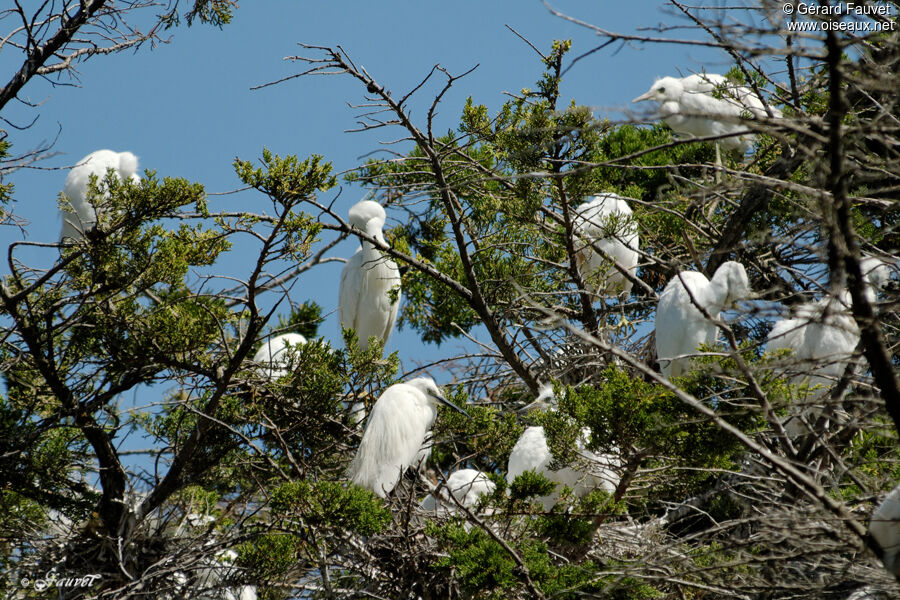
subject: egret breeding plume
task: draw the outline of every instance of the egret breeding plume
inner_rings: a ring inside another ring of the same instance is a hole
[[[747,275],[743,265],[732,260],[720,265],[710,281],[703,274],[693,271],[682,271],[670,280],[660,296],[655,319],[655,336],[657,355],[662,374],[667,377],[680,376],[689,370],[691,354],[695,354],[699,345],[715,343],[718,329],[716,325],[707,319],[698,307],[703,307],[711,319],[717,319],[722,310],[736,302],[752,296]]]
[[[766,350],[771,351],[782,349],[792,349],[791,362],[800,366],[798,374],[793,377],[793,382],[799,384],[805,383],[810,386],[820,385],[827,388],[841,377],[860,340],[860,331],[850,311],[851,301],[849,290],[843,289],[836,295],[826,295],[817,302],[805,303],[795,309],[795,316],[776,322],[768,336]],[[884,287],[890,279],[890,266],[877,257],[866,257],[859,262],[864,278],[864,292],[871,303],[875,303],[877,290]]]
[[[892,490],[881,504],[876,508],[870,520],[869,531],[883,550],[882,561],[887,571],[900,579],[900,484]]]
[[[266,340],[254,356],[252,360],[262,366],[262,372],[270,379],[277,379],[287,374],[292,352],[296,352],[300,346],[307,343],[306,338],[300,334],[292,333],[286,333],[270,339]]]
[[[358,449],[348,471],[351,482],[384,497],[392,491],[407,468],[416,465],[416,458],[436,418],[438,402],[469,416],[465,411],[445,399],[431,377],[419,377],[404,383],[395,384],[387,388],[378,399],[372,409]]]
[[[754,138],[749,134],[740,134],[748,129],[742,117],[748,113],[758,120],[768,117],[765,102],[747,87],[729,83],[723,75],[703,73],[682,78],[664,77],[656,80],[649,90],[631,102],[637,102],[653,100],[659,104],[659,116],[676,133],[693,137],[729,136],[717,141],[721,145],[730,150],[738,150],[743,154],[751,149]],[[770,106],[773,117],[778,118],[782,116],[779,110]],[[713,95],[717,90],[721,92],[721,98]]]
[[[543,426],[529,426],[517,441],[509,457],[506,479],[510,484],[520,475],[527,471],[533,471],[556,483],[556,489],[551,494],[538,498],[545,511],[549,511],[557,502],[563,486],[568,486],[576,497],[582,498],[595,489],[600,489],[613,494],[620,480],[617,470],[620,466],[620,461],[616,456],[605,454],[598,454],[586,449],[590,434],[590,428],[582,428],[576,446],[581,464],[574,467],[566,466],[557,470],[551,470],[549,466],[553,459]],[[550,386],[544,386],[540,391],[538,398],[522,410],[543,409],[556,410],[556,402]]]
[[[632,210],[624,198],[612,193],[604,193],[595,196],[577,208],[574,222],[576,261],[587,290],[595,294],[627,295],[632,287],[632,282],[612,264],[612,260],[623,269],[634,275],[637,267],[639,243],[637,225],[632,218]]]
[[[481,471],[474,469],[461,469],[450,474],[441,490],[438,498],[431,494],[427,495],[422,501],[420,505],[424,510],[434,511],[444,507],[452,511],[457,506],[450,498],[449,493],[461,504],[468,509],[474,507],[482,496],[492,494],[497,486]]]
[[[367,349],[369,338],[374,337],[386,341],[391,333],[397,314],[400,302],[401,282],[397,264],[385,256],[369,240],[361,240],[361,246],[345,265],[341,276],[338,313],[342,328],[355,330],[361,349]],[[376,201],[363,200],[349,210],[349,221],[352,226],[370,235],[380,242],[385,243],[382,230],[386,219],[385,211]]]
[[[64,184],[63,193],[68,199],[74,212],[61,211],[63,222],[60,241],[83,239],[85,233],[94,228],[97,222],[96,208],[87,200],[91,176],[95,176],[101,191],[105,193],[103,182],[111,168],[119,180],[129,179],[138,184],[141,178],[137,175],[138,159],[132,152],[116,152],[109,150],[99,150],[89,154],[79,161],[77,165],[71,169]]]

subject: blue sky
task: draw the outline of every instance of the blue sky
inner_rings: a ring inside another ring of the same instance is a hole
[[[27,131],[11,133],[16,150],[23,151],[60,133],[54,150],[62,153],[39,166],[65,168],[95,149],[131,150],[140,157],[142,168],[155,169],[160,176],[181,176],[204,184],[208,192],[226,192],[240,186],[231,166],[234,157],[257,160],[264,145],[279,154],[323,154],[339,172],[352,168],[382,140],[398,136],[382,129],[375,135],[344,132],[356,126],[355,111],[346,104],[362,102],[364,89],[348,77],[302,78],[253,92],[250,88],[300,71],[303,65],[282,60],[286,56],[302,53],[296,42],[333,46],[339,44],[395,95],[416,85],[436,62],[456,74],[481,65],[446,96],[439,113],[438,131],[453,127],[467,95],[495,111],[505,99],[503,92],[532,87],[542,71],[538,56],[504,26],[509,24],[544,52],[554,39],[573,39],[572,57],[592,49],[599,41],[591,31],[552,16],[539,1],[382,2],[242,2],[233,23],[222,30],[201,26],[172,30],[170,43],[112,56],[95,58],[79,67],[80,87],[51,87],[44,81],[32,81],[21,95],[42,103],[37,123]],[[590,105],[598,115],[619,118],[631,99],[647,90],[654,77],[700,70],[723,72],[729,66],[726,55],[698,47],[631,44],[606,48],[580,61],[567,75],[563,88],[564,99]],[[61,227],[55,201],[67,173],[63,170],[23,170],[14,174],[16,213],[30,221],[27,240],[54,242]],[[638,28],[683,21],[659,10],[662,3],[641,0],[633,3],[560,1],[553,5],[571,15],[609,30],[635,34]],[[311,297],[331,312],[336,307],[340,264],[334,263],[305,274],[291,292],[295,302]],[[392,336],[387,351],[399,350],[406,369],[414,367],[413,360],[451,355],[460,345],[452,341],[425,349],[413,331],[407,329]],[[268,200],[252,191],[213,198],[210,208],[268,210]],[[364,194],[361,189],[344,184],[335,206],[343,213]],[[248,270],[237,254],[219,264],[226,275],[243,276]],[[21,123],[33,118],[35,111],[14,105],[3,116]],[[333,314],[320,329],[320,334],[339,345],[337,320]],[[53,253],[20,254],[32,264],[50,265]],[[17,229],[0,230],[4,245],[24,237]],[[357,242],[345,242],[333,254],[348,257]],[[421,105],[413,104],[413,117],[423,116]],[[9,73],[9,54],[0,63]]]

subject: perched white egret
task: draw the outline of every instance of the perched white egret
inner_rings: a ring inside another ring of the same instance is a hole
[[[475,506],[483,495],[488,495],[494,492],[496,484],[492,481],[481,471],[474,469],[459,469],[448,476],[446,482],[437,499],[431,493],[425,497],[419,505],[425,510],[432,511],[445,507],[452,511],[456,506],[449,496],[447,491],[466,508],[471,508]]]
[[[881,504],[874,511],[870,520],[869,531],[884,551],[884,555],[880,557],[887,571],[900,579],[900,484],[892,490]]]
[[[372,409],[357,452],[348,470],[351,482],[384,497],[392,491],[407,468],[416,465],[416,458],[435,420],[437,403],[442,403],[464,414],[463,410],[446,400],[431,377],[419,377],[408,382],[395,384],[387,388],[378,399]]]
[[[576,442],[579,457],[583,464],[575,467],[566,466],[558,470],[551,470],[549,466],[553,459],[547,440],[544,428],[540,426],[529,426],[517,441],[509,458],[506,479],[510,484],[525,471],[533,471],[556,483],[556,490],[549,495],[537,498],[547,512],[557,503],[562,486],[568,486],[576,497],[583,497],[593,490],[598,488],[613,494],[620,480],[617,470],[621,465],[618,457],[608,454],[598,454],[586,449],[590,434],[590,428],[583,428]],[[551,385],[543,385],[540,390],[537,399],[522,410],[556,410],[557,406]]]
[[[553,458],[548,445],[544,428],[540,426],[529,426],[522,434],[512,450],[509,460],[506,478],[509,483],[526,471],[533,471],[556,483],[556,490],[550,494],[537,499],[543,506],[544,510],[548,511],[557,503],[562,486],[568,486],[576,497],[582,498],[595,489],[601,489],[612,494],[618,485],[619,477],[617,470],[620,466],[620,460],[613,455],[597,454],[585,448],[590,434],[589,428],[583,428],[576,444],[579,457],[588,466],[566,467],[552,471],[549,466]]]
[[[632,217],[632,210],[624,198],[612,193],[602,193],[581,204],[576,210],[574,229],[577,238],[575,242],[576,261],[587,290],[595,294],[628,295],[633,283],[621,272],[612,265],[612,260],[634,276],[637,267],[639,242],[637,226]],[[602,253],[597,251],[594,246],[600,249]]]
[[[655,336],[657,355],[662,374],[667,377],[680,376],[689,370],[690,359],[688,355],[696,353],[698,346],[703,343],[712,344],[716,342],[718,327],[706,319],[696,305],[702,306],[713,320],[718,318],[720,312],[737,301],[749,298],[752,294],[745,268],[739,262],[729,261],[720,265],[710,281],[700,272],[688,271],[680,272],[670,280],[660,296],[655,319]]]
[[[840,378],[860,339],[859,329],[850,312],[851,301],[849,291],[845,289],[835,295],[826,295],[817,302],[805,303],[796,308],[793,317],[777,321],[768,335],[766,350],[771,351],[782,349],[793,349],[791,361],[802,366],[799,373],[793,379],[794,383],[812,386],[820,385],[826,388]],[[870,302],[875,302],[877,289],[884,287],[890,278],[890,266],[877,257],[866,257],[859,262],[864,278],[864,291]]]
[[[270,339],[266,340],[254,356],[253,361],[261,365],[263,373],[270,379],[277,379],[287,374],[292,352],[296,352],[298,347],[307,343],[306,338],[300,334],[292,333],[286,333]]]
[[[684,78],[664,77],[656,80],[646,93],[636,98],[632,102],[653,100],[659,103],[659,113],[665,123],[677,133],[693,137],[704,137],[728,135],[748,130],[746,124],[741,122],[741,118],[746,112],[758,119],[766,118],[768,114],[764,102],[747,87],[729,83],[721,74],[695,74]],[[724,138],[718,142],[727,149],[745,153],[752,148],[753,135],[743,134]],[[774,117],[781,118],[781,112],[773,107],[769,107]],[[713,95],[717,88],[722,90],[722,97],[718,98]]]
[[[345,265],[341,276],[338,313],[342,328],[356,330],[361,349],[368,349],[368,339],[374,337],[386,341],[391,333],[400,304],[401,280],[397,264],[385,256],[370,241],[362,240],[361,246]],[[350,224],[384,243],[382,230],[386,219],[385,211],[377,202],[365,200],[353,206],[349,212]]]
[[[137,174],[138,166],[138,158],[131,152],[116,152],[109,150],[98,150],[81,159],[75,167],[71,169],[64,184],[63,193],[68,198],[74,212],[61,211],[63,223],[60,239],[79,240],[97,224],[96,210],[88,200],[88,193],[91,176],[96,176],[102,192],[103,182],[111,168],[120,180],[129,179],[136,183],[140,183],[140,178]]]

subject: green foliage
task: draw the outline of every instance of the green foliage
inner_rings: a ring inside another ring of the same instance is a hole
[[[4,182],[4,170],[0,167],[0,205],[7,205],[11,202],[14,189],[14,184],[11,182]],[[2,165],[3,161],[11,156],[10,150],[12,145],[10,141],[4,138],[5,139],[0,139],[0,165]]]
[[[301,334],[308,340],[316,337],[319,326],[323,320],[322,313],[322,307],[314,301],[308,300],[302,304],[294,308],[291,312],[290,316],[286,319],[280,316],[277,330],[283,333],[287,333],[291,332]]]
[[[192,8],[183,14],[188,26],[192,26],[196,20],[203,24],[209,24],[220,29],[231,22],[233,15],[233,11],[237,6],[237,0],[194,0]],[[177,2],[169,12],[160,15],[160,21],[167,29],[180,25],[181,15],[177,10],[178,6]]]
[[[264,580],[280,580],[288,572],[296,566],[303,547],[303,541],[297,536],[285,533],[274,532],[261,534],[237,547],[238,557],[237,564]]]
[[[529,593],[521,576],[521,569],[509,551],[515,552],[527,568],[531,579],[546,597],[574,600],[590,593],[602,593],[603,597],[634,600],[659,597],[659,593],[650,586],[628,577],[597,575],[598,566],[591,561],[583,561],[577,565],[565,562],[558,565],[544,543],[528,538],[510,546],[508,550],[481,529],[475,528],[468,529],[458,522],[452,521],[442,526],[431,525],[426,534],[435,538],[445,555],[433,562],[432,567],[445,576],[453,576],[459,583],[465,597],[476,599],[501,599]]]
[[[315,256],[322,232],[317,195],[336,186],[331,164],[318,155],[281,157],[264,148],[259,164],[237,159],[233,166],[242,183],[265,195],[275,208],[211,218],[203,186],[150,173],[138,184],[107,174],[90,184],[89,200],[99,214],[97,229],[61,248],[60,262],[49,269],[21,270],[14,259],[4,283],[3,394],[0,406],[0,563],[8,572],[27,562],[104,571],[109,589],[158,563],[170,578],[172,566],[156,556],[180,543],[146,531],[170,521],[193,536],[211,535],[239,552],[238,565],[266,598],[279,598],[328,575],[370,597],[436,596],[428,587],[434,581],[468,599],[532,596],[525,574],[547,598],[704,596],[672,582],[705,583],[710,571],[750,581],[758,560],[780,568],[761,543],[739,553],[723,543],[735,521],[764,537],[745,501],[791,494],[762,477],[748,477],[746,497],[718,492],[726,477],[745,468],[748,450],[664,386],[625,368],[605,367],[611,359],[585,342],[586,368],[574,373],[570,356],[549,357],[563,321],[588,320],[572,274],[572,211],[590,195],[611,191],[631,198],[646,257],[638,277],[659,291],[676,267],[702,266],[756,186],[783,179],[741,225],[741,246],[729,248],[779,300],[820,263],[825,234],[815,219],[823,204],[821,147],[829,99],[823,86],[808,85],[794,114],[817,119],[760,135],[752,162],[726,157],[726,166],[746,172],[716,180],[708,169],[715,146],[676,138],[666,125],[617,125],[595,117],[590,107],[560,100],[563,64],[572,43],[557,40],[543,59],[543,74],[493,113],[470,97],[462,108],[458,127],[386,161],[372,160],[346,178],[373,189],[404,220],[385,234],[393,247],[465,286],[479,304],[411,264],[404,273],[402,322],[436,345],[472,330],[491,314],[538,383],[557,380],[558,411],[516,415],[524,386],[502,361],[477,363],[477,372],[447,395],[471,417],[440,407],[430,467],[444,475],[461,466],[482,469],[498,486],[475,510],[487,528],[452,512],[436,517],[420,536],[421,520],[395,510],[401,500],[411,512],[422,488],[406,499],[400,489],[389,502],[346,482],[346,466],[362,434],[347,413],[355,400],[371,404],[400,372],[398,353],[383,357],[384,344],[376,339],[363,351],[355,332],[343,331],[344,351],[316,338],[324,309],[314,302],[279,304],[290,268]],[[777,453],[762,412],[765,403],[784,416],[794,402],[825,390],[789,384],[772,367],[789,353],[761,354],[768,316],[753,317],[732,326],[755,382],[719,351],[698,359],[689,374],[671,382]],[[833,496],[861,512],[900,479],[900,458],[889,420],[876,415],[863,426],[846,426],[814,465],[833,460],[846,470],[817,473]],[[163,502],[140,524],[132,512],[108,529],[98,508],[109,500],[84,482],[104,450],[143,430],[156,442]],[[542,425],[553,457],[551,468],[584,466],[579,447],[621,458],[619,500],[599,489],[581,498],[531,470],[505,483],[509,455],[524,426],[520,421]],[[851,195],[876,198],[849,209],[864,248],[893,249],[897,218],[883,191],[896,189],[880,140],[869,136],[846,156],[871,168],[847,176]],[[631,578],[645,559],[604,539],[604,527],[642,527],[654,513],[688,498],[701,498],[700,512],[717,526],[683,538],[676,523],[658,527],[665,552],[650,551],[662,568],[647,579]],[[249,360],[266,335],[299,332],[310,342],[291,348],[282,373],[273,373]],[[618,321],[606,301],[635,323],[652,313],[656,297],[639,288],[628,299],[594,302],[600,324]],[[215,289],[217,270],[235,238],[260,244],[247,272],[226,274],[232,289]],[[232,19],[233,1],[197,0],[184,16],[221,27]],[[78,523],[79,540],[43,541],[51,509]],[[869,389],[854,382],[843,408],[856,417],[882,410]],[[775,173],[797,137],[810,158],[789,174]],[[844,117],[845,140],[870,126],[864,111]],[[137,390],[152,390],[151,408],[125,408]],[[624,327],[596,332],[638,346],[634,331]],[[534,499],[558,491],[558,505],[545,515]],[[858,64],[846,70],[848,100],[854,107],[869,101],[849,95]],[[183,523],[196,514],[215,517],[206,529]],[[0,181],[0,204],[8,204],[13,184]],[[178,23],[177,6],[161,18],[170,26]],[[485,393],[491,406],[470,403],[470,395]],[[269,321],[273,304],[293,309]],[[111,545],[110,531],[121,531],[126,543]],[[0,164],[9,157],[9,143],[0,140]],[[746,74],[734,67],[727,76],[741,83]],[[819,64],[810,83],[828,74]],[[768,83],[751,70],[756,85]]]
[[[383,385],[394,378],[399,368],[399,359],[396,351],[386,357],[382,357],[384,349],[384,341],[373,337],[367,349],[361,350],[355,331],[349,330],[343,330],[343,336],[345,347],[345,357],[354,387],[362,387],[371,383],[378,383]]]
[[[432,450],[431,462],[442,469],[449,469],[459,456],[472,456],[471,467],[489,473],[505,469],[512,448],[524,429],[516,421],[515,415],[495,408],[469,404],[469,399],[462,386],[458,386],[447,396],[450,401],[466,410],[469,417],[443,406],[439,408],[439,416],[433,429],[435,435],[439,438],[449,438],[455,441],[452,446],[436,445]]]
[[[505,549],[480,529],[467,529],[460,524],[452,522],[439,528],[435,527],[427,533],[439,541],[449,554],[444,558],[440,558],[433,564],[435,568],[448,574],[454,571],[467,596],[473,598],[503,598],[508,596],[510,591],[517,588],[521,585],[515,571],[517,565]]]
[[[565,420],[568,415],[591,429],[590,450],[609,451],[613,446],[620,449],[631,448],[649,457],[649,465],[680,467],[648,490],[648,499],[663,500],[678,500],[696,493],[715,479],[712,469],[728,469],[734,467],[743,447],[733,437],[719,429],[713,422],[696,413],[676,396],[661,386],[638,379],[614,367],[609,367],[602,373],[597,386],[581,386],[567,389],[559,404],[559,413],[546,414],[544,421],[549,443],[556,458],[571,456],[575,433]],[[700,369],[681,384],[698,398],[717,398],[709,403],[734,425],[746,430],[757,428],[762,421],[756,412],[732,407],[730,397],[743,398],[743,390],[733,388],[725,379],[706,374]]]
[[[336,179],[331,173],[331,163],[323,162],[321,156],[315,155],[301,161],[293,155],[282,158],[264,147],[262,157],[262,168],[255,168],[249,161],[235,160],[234,165],[235,171],[242,182],[268,195],[275,201],[281,203],[291,203],[297,199],[309,197],[317,191],[326,191],[336,185]]]
[[[372,535],[383,530],[391,520],[390,512],[381,499],[370,492],[356,486],[329,481],[310,482],[306,481],[287,482],[272,491],[271,507],[281,518],[290,519],[294,517],[301,518],[305,526],[315,529],[327,527],[345,529],[363,535]]]
[[[553,492],[556,486],[555,482],[550,481],[542,474],[530,470],[524,472],[516,477],[509,487],[510,498],[513,500],[526,500],[535,497],[548,495]]]

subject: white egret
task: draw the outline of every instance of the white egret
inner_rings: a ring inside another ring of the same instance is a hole
[[[98,150],[84,157],[68,174],[62,191],[68,199],[74,212],[61,211],[63,222],[60,241],[83,239],[84,234],[96,226],[98,213],[88,200],[88,194],[91,175],[96,177],[101,190],[105,193],[103,183],[110,168],[114,171],[119,180],[129,179],[136,183],[140,183],[140,178],[137,174],[138,166],[138,158],[131,152],[116,152],[109,150]]]
[[[695,74],[684,78],[664,77],[656,80],[646,93],[636,98],[632,102],[653,100],[659,103],[659,114],[667,125],[676,133],[692,137],[731,136],[722,139],[718,142],[727,149],[745,153],[752,148],[753,136],[749,134],[735,135],[748,129],[746,124],[740,121],[745,112],[760,120],[768,116],[765,103],[747,87],[729,83],[721,74]],[[782,116],[778,109],[769,107],[774,117],[778,118]],[[722,90],[722,97],[718,98],[713,95],[717,88]]]
[[[435,420],[437,403],[442,403],[464,414],[465,411],[446,400],[431,377],[419,377],[408,382],[395,384],[387,388],[378,399],[372,409],[357,452],[348,470],[351,482],[384,497],[392,491],[407,468],[416,465],[416,458]]]
[[[273,380],[282,377],[288,373],[287,368],[290,364],[292,353],[297,351],[298,347],[307,343],[306,338],[300,334],[292,333],[286,333],[270,339],[266,340],[254,356],[253,361],[263,366],[262,371],[268,378]]]
[[[820,385],[827,387],[841,376],[860,339],[859,329],[850,312],[851,301],[849,291],[845,289],[835,295],[826,295],[817,302],[805,303],[795,309],[795,316],[776,322],[768,336],[766,350],[793,349],[792,359],[805,367],[804,372],[792,378],[795,383],[806,383],[811,386]],[[884,287],[890,277],[890,267],[878,257],[866,257],[859,262],[865,281],[864,285],[865,293],[870,302],[875,302],[877,289]]]
[[[682,271],[671,279],[660,296],[655,319],[655,336],[657,355],[662,374],[667,377],[680,376],[689,370],[690,359],[688,355],[696,353],[698,345],[715,343],[718,329],[711,321],[707,320],[697,305],[702,306],[712,319],[717,319],[721,311],[735,302],[752,296],[745,268],[739,262],[729,261],[720,265],[710,281],[700,272]]]
[[[340,322],[344,329],[352,329],[356,331],[361,349],[367,349],[369,338],[374,337],[386,341],[391,333],[397,314],[400,302],[401,282],[397,264],[382,254],[370,241],[361,240],[361,246],[345,265],[341,276],[338,313]],[[385,242],[382,231],[386,217],[385,211],[377,202],[365,200],[353,206],[349,212],[350,224],[381,242]]]
[[[881,547],[884,553],[881,558],[886,570],[900,579],[900,485],[897,485],[888,495],[873,513],[870,520],[869,531]]]
[[[474,469],[460,469],[449,475],[437,498],[431,494],[427,495],[420,504],[421,508],[430,511],[434,511],[446,506],[452,511],[457,506],[450,498],[449,493],[461,504],[467,508],[475,507],[482,495],[488,495],[494,492],[496,484],[492,481],[481,471]]]
[[[849,290],[843,289],[836,295],[827,295],[816,302],[805,303],[794,309],[794,316],[776,322],[768,336],[766,350],[770,352],[785,349],[794,350],[790,358],[793,384],[820,388],[819,392],[824,393],[842,376],[860,340],[860,331],[850,311],[851,301]],[[890,267],[878,257],[866,257],[859,262],[864,278],[864,291],[870,302],[875,303],[877,289],[883,288],[890,278]],[[794,418],[790,418],[787,428],[790,435],[799,435],[807,430]],[[815,416],[815,412],[805,411],[806,417]]]
[[[539,473],[549,480],[557,484],[556,489],[550,494],[536,499],[542,504],[545,511],[549,511],[557,502],[563,486],[568,486],[576,497],[582,498],[595,489],[601,489],[611,494],[615,491],[620,479],[617,470],[621,465],[619,458],[608,454],[598,454],[586,449],[590,434],[590,428],[582,428],[576,446],[580,460],[584,463],[575,467],[566,466],[557,470],[551,470],[549,466],[553,459],[547,440],[544,428],[540,426],[529,426],[517,441],[509,457],[506,479],[510,484],[520,475],[528,470]],[[538,398],[522,410],[543,409],[556,410],[557,404],[550,385],[545,385],[540,389]]]
[[[621,272],[612,265],[611,260],[634,276],[637,267],[639,242],[637,226],[632,217],[632,210],[624,198],[612,193],[602,193],[581,204],[577,209],[574,224],[576,261],[587,290],[595,294],[628,295],[633,283]],[[594,246],[600,249],[602,253],[597,251]]]
[[[555,492],[537,499],[543,506],[545,511],[549,511],[557,502],[563,485],[568,486],[576,497],[582,498],[595,489],[601,489],[611,494],[615,492],[619,482],[619,476],[616,471],[620,466],[620,460],[613,455],[597,454],[585,448],[590,434],[589,428],[583,428],[576,444],[579,457],[588,467],[579,466],[575,468],[566,466],[558,470],[551,470],[549,466],[553,457],[548,445],[544,428],[540,426],[529,426],[522,434],[512,450],[509,460],[506,479],[510,484],[520,475],[526,471],[533,471],[541,474],[549,480],[557,484]]]

